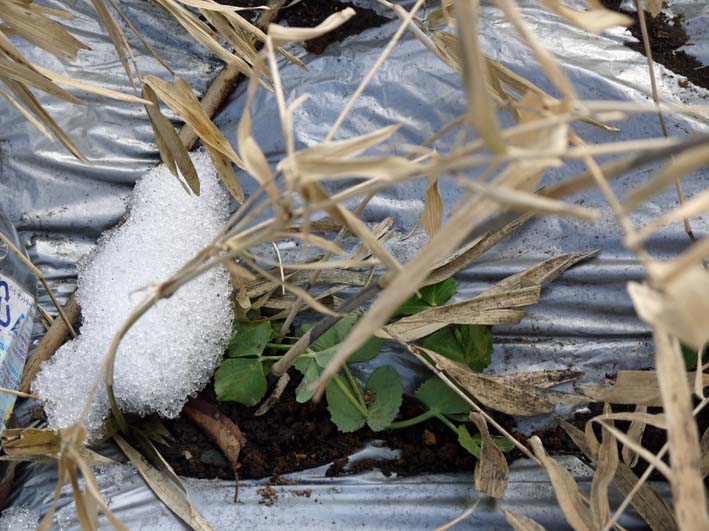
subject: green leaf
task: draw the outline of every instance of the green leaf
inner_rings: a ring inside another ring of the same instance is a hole
[[[377,356],[381,350],[383,339],[376,337],[372,337],[364,343],[362,347],[357,350],[348,358],[347,363],[356,363],[368,361]]]
[[[341,432],[353,432],[365,425],[366,418],[357,406],[352,402],[352,397],[347,395],[340,386],[341,385],[349,390],[349,385],[339,376],[335,376],[326,388],[326,397],[332,422],[336,425]]]
[[[368,361],[374,358],[381,351],[382,339],[374,337],[372,337],[361,347],[348,358],[347,363],[355,363]],[[325,368],[330,361],[334,356],[339,348],[340,343],[315,353],[315,358],[318,364],[321,368]]]
[[[392,366],[382,366],[373,371],[367,382],[365,394],[365,399],[368,407],[367,424],[374,431],[381,431],[394,421],[399,411],[402,402],[403,390],[398,373]]]
[[[458,325],[454,326],[448,326],[428,336],[424,341],[423,346],[457,362],[465,364],[474,370],[480,372],[490,364],[493,347],[492,342],[492,327],[485,325]]]
[[[431,306],[439,306],[444,304],[455,294],[457,287],[456,281],[452,278],[449,278],[438,283],[423,287],[419,292],[423,300]]]
[[[419,291],[420,297],[416,295],[412,297],[399,308],[392,317],[397,317],[413,315],[433,306],[439,306],[445,304],[454,294],[457,288],[456,282],[452,277],[438,283],[423,287]]]
[[[254,356],[258,356],[262,354],[271,336],[271,325],[269,321],[255,322],[250,322],[236,321],[233,334],[227,347],[226,356],[233,358]]]
[[[461,425],[457,427],[458,441],[461,446],[474,456],[479,459],[481,450],[481,438],[480,434],[473,435],[472,437],[465,425]]]
[[[429,409],[445,415],[453,415],[466,413],[471,410],[471,406],[436,376],[430,378],[419,387],[414,395]]]
[[[329,329],[314,342],[311,344],[310,349],[316,352],[319,352],[342,343],[356,323],[358,319],[357,315],[351,314],[342,318]]]
[[[683,344],[681,344],[681,349],[685,364],[687,370],[695,370],[697,366],[698,351],[694,349]],[[705,349],[702,354],[702,363],[706,362],[707,353],[707,349]]]
[[[510,451],[515,448],[514,444],[511,440],[506,437],[492,437],[495,444],[501,451],[506,452]]]
[[[215,389],[218,400],[223,401],[234,401],[249,406],[255,406],[264,396],[267,389],[267,384],[261,363],[258,359],[245,358],[225,359],[215,374]]]
[[[295,368],[303,375],[303,378],[296,390],[296,401],[299,403],[305,403],[309,401],[315,393],[315,389],[313,385],[318,379],[320,375],[320,370],[315,360],[311,359],[300,358],[295,364]]]

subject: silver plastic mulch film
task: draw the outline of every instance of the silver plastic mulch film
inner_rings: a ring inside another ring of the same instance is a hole
[[[40,95],[42,102],[95,165],[87,168],[40,135],[12,109],[0,112],[0,204],[16,223],[33,259],[63,296],[72,291],[77,261],[95,245],[96,238],[120,218],[133,182],[159,159],[143,108],[87,96],[90,106],[76,107]],[[518,326],[497,328],[492,372],[574,368],[586,372],[585,379],[597,381],[620,369],[652,367],[652,349],[647,328],[636,318],[624,285],[643,276],[640,266],[622,244],[621,231],[610,217],[595,223],[549,217],[534,221],[458,275],[461,297],[475,294],[499,279],[560,253],[602,249],[601,256],[569,271],[543,291],[542,300]],[[258,481],[243,484],[240,504],[232,504],[232,482],[187,480],[195,505],[218,530],[244,526],[266,530],[282,524],[299,529],[326,529],[348,525],[375,528],[435,528],[463,512],[477,497],[468,474],[391,479],[375,472],[344,478],[324,478],[324,468],[290,475],[301,484],[292,489],[313,489],[310,498],[283,491],[272,508],[259,503]],[[439,61],[409,34],[403,38],[337,135],[342,138],[396,122],[405,123],[394,142],[418,143],[462,112],[465,105],[458,74]],[[582,98],[649,101],[645,58],[621,45],[630,36],[619,30],[603,36],[591,36],[549,15],[533,2],[522,3],[525,16],[544,44],[554,50]],[[281,73],[289,102],[307,92],[313,96],[295,114],[296,140],[300,148],[322,141],[345,102],[395,30],[396,21],[332,46],[321,56],[308,55],[298,46],[292,50],[308,64],[307,72],[282,61]],[[197,90],[204,90],[218,63],[179,29],[176,23],[150,3],[133,0],[122,2],[127,13],[169,64]],[[93,49],[80,55],[80,65],[70,68],[25,45],[21,49],[33,61],[84,80],[123,90],[131,88],[111,44],[97,22],[89,0],[60,3],[80,16],[73,23],[77,35]],[[126,467],[98,472],[113,511],[132,529],[179,529],[181,524],[153,495],[133,470]],[[545,474],[523,461],[513,464],[510,490],[501,505],[532,517],[550,529],[562,529],[562,517]],[[484,46],[489,55],[554,94],[535,61],[495,9],[483,5]],[[391,215],[401,236],[419,221],[426,181],[403,184],[377,197],[362,215],[371,223]],[[274,97],[260,90],[252,107],[256,138],[273,163],[282,157],[284,149]],[[55,466],[35,465],[25,468],[12,504],[46,510],[56,478]],[[648,113],[617,125],[623,130],[615,134],[584,125],[575,130],[590,143],[661,135],[656,116]],[[667,100],[700,102],[708,93],[696,87],[683,88],[672,73],[659,66],[660,89]],[[680,223],[661,230],[649,243],[656,256],[674,255],[689,243]],[[233,145],[246,93],[241,85],[216,121]],[[633,219],[639,224],[676,204],[674,190],[666,190],[636,212]],[[504,526],[497,504],[484,499],[470,522],[486,530]],[[410,239],[395,238],[388,244],[401,260],[409,259],[426,241],[419,229]],[[411,386],[420,370],[402,353],[391,349],[377,363],[397,363]],[[670,134],[684,135],[707,127],[704,122],[668,116]],[[63,495],[57,529],[78,529],[68,491]],[[644,169],[618,179],[612,186],[621,196],[648,176],[653,169]],[[164,75],[159,64],[137,45],[142,73]],[[706,186],[707,170],[683,181],[689,197]],[[454,204],[461,191],[451,180],[441,179],[441,191],[446,204]],[[583,487],[590,482],[590,472],[572,458],[565,461]],[[592,191],[573,198],[581,204],[607,209],[599,193]],[[698,237],[707,233],[707,217],[692,219]],[[631,516],[620,522],[627,529],[642,529],[642,523]],[[372,446],[361,451],[385,458],[392,452]],[[436,147],[445,151],[453,139],[444,137]],[[252,179],[243,177],[246,192],[256,189]],[[526,422],[520,425],[524,430],[544,424]],[[564,168],[564,172],[581,171],[581,165]],[[551,172],[547,185],[563,175]]]

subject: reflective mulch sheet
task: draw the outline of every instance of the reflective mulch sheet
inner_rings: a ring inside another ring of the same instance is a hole
[[[40,135],[3,101],[0,107],[0,205],[14,220],[35,262],[44,270],[59,293],[65,297],[73,288],[77,260],[93,248],[98,235],[118,221],[134,181],[159,159],[143,108],[87,96],[88,106],[71,106],[40,95],[42,102],[95,165],[83,166],[61,148]],[[618,370],[653,366],[649,331],[636,317],[624,287],[628,281],[643,278],[640,266],[623,245],[620,231],[610,217],[595,223],[549,217],[532,222],[458,275],[461,297],[476,293],[496,281],[553,255],[601,248],[602,255],[569,271],[544,290],[541,301],[518,326],[497,328],[492,372],[569,368],[584,370],[588,382]],[[251,528],[329,529],[335,527],[432,529],[456,517],[477,498],[470,475],[387,478],[376,472],[336,479],[324,479],[323,468],[293,475],[299,485],[275,487],[278,499],[269,507],[257,483],[245,481],[240,490],[240,504],[233,505],[233,483],[187,480],[196,508],[218,529]],[[457,75],[407,33],[339,132],[339,137],[366,132],[393,122],[405,123],[394,141],[417,144],[463,112],[465,102]],[[647,102],[649,92],[645,58],[622,45],[629,36],[620,29],[603,36],[590,36],[547,14],[530,1],[521,3],[523,13],[544,44],[553,49],[583,98]],[[308,72],[282,62],[281,73],[289,102],[307,92],[313,96],[295,114],[297,144],[305,147],[323,139],[342,106],[395,30],[396,21],[329,47],[322,56],[308,55],[299,46],[292,49],[308,65]],[[166,61],[197,90],[205,89],[218,64],[154,5],[142,0],[126,0],[121,4]],[[80,54],[80,65],[69,68],[26,46],[22,50],[31,60],[86,81],[128,91],[128,82],[110,43],[95,18],[89,0],[47,1],[45,5],[69,8],[79,16],[69,23],[93,51]],[[155,497],[131,468],[99,473],[112,509],[132,529],[179,529],[181,525]],[[550,529],[561,529],[563,520],[545,474],[521,460],[512,466],[511,486],[503,505],[533,518]],[[553,93],[530,53],[517,41],[515,33],[492,6],[482,7],[484,46],[490,56]],[[420,217],[426,182],[404,184],[377,197],[362,215],[370,223],[391,215],[401,236],[409,232]],[[260,91],[252,107],[255,136],[272,161],[278,160],[284,151],[273,95]],[[13,505],[47,509],[56,476],[54,467],[34,465],[26,470],[14,493]],[[656,115],[633,116],[616,134],[584,125],[575,128],[590,143],[660,135]],[[706,102],[707,91],[680,83],[682,79],[659,66],[659,87],[665,99],[687,103]],[[680,223],[663,228],[649,243],[656,256],[674,255],[688,244]],[[232,144],[245,98],[243,85],[231,98],[216,121]],[[467,525],[490,529],[502,528],[501,514],[492,500],[484,499]],[[677,202],[670,188],[633,214],[638,224]],[[404,261],[426,241],[419,230],[410,239],[393,238],[390,248]],[[668,116],[669,130],[678,136],[706,129],[706,122]],[[642,169],[611,184],[621,196],[648,176],[653,169]],[[688,197],[705,188],[709,175],[706,169],[683,181]],[[417,368],[406,355],[392,350],[385,355],[415,380]],[[138,58],[143,74],[162,74],[159,64],[137,45]],[[573,458],[564,459],[584,488],[590,484],[590,472]],[[451,206],[462,192],[453,182],[441,180],[442,197]],[[57,528],[78,529],[72,509],[61,509]],[[605,205],[599,193],[592,191],[574,198],[587,206]],[[692,220],[696,235],[704,236],[709,228],[706,216]],[[642,529],[640,521],[629,518],[620,522],[627,529]],[[544,426],[537,420],[520,424],[522,430]],[[244,177],[244,191],[253,192],[256,184]],[[443,150],[453,139],[444,137],[438,145]],[[551,172],[547,185],[562,176]],[[581,171],[581,165],[563,171]]]

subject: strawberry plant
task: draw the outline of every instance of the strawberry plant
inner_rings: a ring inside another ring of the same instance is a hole
[[[350,357],[340,373],[333,378],[326,388],[325,397],[331,420],[341,432],[352,432],[367,426],[373,431],[406,428],[435,418],[455,432],[461,446],[473,455],[479,458],[481,438],[479,434],[471,434],[467,427],[471,406],[437,377],[431,377],[416,390],[415,396],[425,411],[419,415],[408,419],[397,419],[403,399],[403,387],[399,375],[394,367],[386,365],[375,368],[362,385],[352,374],[351,366],[372,360],[381,350],[383,340],[373,337]],[[234,401],[252,407],[264,399],[267,389],[266,375],[272,364],[282,356],[276,353],[289,350],[292,342],[313,327],[309,324],[297,327],[296,336],[286,337],[282,343],[275,342],[277,327],[267,320],[251,322],[236,321],[232,338],[226,349],[225,358],[215,375],[215,390],[219,401]],[[491,327],[478,325],[449,325],[422,339],[425,347],[477,371],[481,371],[491,362],[492,344]],[[359,315],[351,314],[342,318],[309,346],[293,366],[303,377],[296,391],[296,402],[305,403],[312,399],[316,382],[358,320]],[[456,293],[456,282],[451,278],[422,289],[398,309],[393,318],[412,315],[432,307],[443,305]],[[513,444],[502,437],[495,442],[502,450],[509,450]]]

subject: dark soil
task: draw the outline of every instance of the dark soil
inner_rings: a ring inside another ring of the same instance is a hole
[[[646,10],[645,17],[647,23],[650,43],[654,61],[663,65],[678,74],[686,77],[689,81],[698,86],[709,89],[709,66],[704,65],[693,57],[678,49],[687,43],[688,36],[683,26],[682,15],[671,17],[662,12],[654,19]],[[628,28],[639,42],[625,43],[626,46],[645,55],[643,40],[637,13],[620,9],[620,0],[601,0],[607,8],[624,13],[635,21],[633,25]]]
[[[204,391],[200,398],[218,405],[220,411],[237,423],[247,440],[239,459],[239,479],[251,479],[280,476],[287,473],[331,464],[326,473],[330,477],[378,469],[388,476],[394,473],[401,476],[434,473],[474,471],[475,459],[459,445],[455,433],[440,422],[434,419],[410,428],[374,433],[366,427],[354,433],[342,433],[331,423],[325,402],[300,404],[295,401],[295,391],[300,379],[299,375],[294,377],[279,402],[264,417],[253,416],[255,409],[232,403],[217,403],[212,387]],[[189,477],[233,479],[233,471],[221,452],[201,430],[185,417],[162,421],[175,439],[168,445],[159,445],[159,450],[178,474]],[[575,455],[586,461],[571,440],[559,426],[542,432],[536,432],[551,455]],[[374,441],[384,447],[400,451],[400,457],[387,460],[368,459],[350,463],[349,457],[368,443]],[[665,431],[648,425],[642,440],[643,446],[654,453],[658,453],[666,441]],[[602,404],[592,404],[589,412],[577,416],[571,422],[583,431],[587,420],[602,413]],[[513,420],[505,415],[494,413],[495,419],[525,445],[527,437],[515,433]],[[401,410],[401,418],[413,417],[423,412],[415,401],[405,400]],[[709,428],[709,410],[704,410],[697,419],[700,435]],[[647,467],[647,463],[641,458],[634,470],[639,476]],[[510,462],[522,456],[521,452],[514,450],[507,455]],[[632,411],[631,407],[615,406],[614,411]],[[628,427],[628,422],[618,422],[616,426],[625,431]],[[658,473],[654,472],[650,479],[665,480]],[[600,428],[596,426],[597,436],[600,440]]]
[[[473,471],[475,459],[458,444],[456,435],[438,420],[431,420],[411,428],[374,433],[366,427],[354,433],[342,433],[331,423],[325,402],[300,404],[295,401],[294,392],[300,378],[294,376],[280,401],[266,414],[260,417],[253,416],[254,409],[231,403],[218,403],[219,410],[236,422],[248,441],[240,454],[239,478],[243,479],[269,477],[332,463],[327,475],[349,474],[377,468],[386,474],[412,475],[423,473]],[[233,479],[233,471],[224,458],[219,456],[219,450],[200,429],[184,417],[163,421],[176,440],[168,446],[160,446],[159,450],[179,474],[192,477]],[[380,440],[383,446],[402,451],[399,458],[385,461],[373,460],[361,461],[351,466],[347,458],[368,442]],[[405,401],[401,413],[402,418],[412,417],[423,412],[416,403]],[[210,388],[200,397],[216,404],[213,393]],[[510,419],[503,419],[507,426],[511,427]]]
[[[369,9],[356,6],[349,2],[342,2],[335,0],[304,0],[294,6],[282,9],[275,22],[284,21],[290,26],[311,27],[317,26],[329,16],[348,7],[355,9],[356,15],[343,25],[331,32],[321,37],[307,41],[303,44],[310,53],[321,54],[332,42],[339,42],[352,35],[356,35],[367,29],[380,26],[391,20]],[[269,2],[262,0],[220,0],[224,4],[235,5],[243,7],[251,7],[265,5]],[[255,16],[252,14],[246,18]]]

